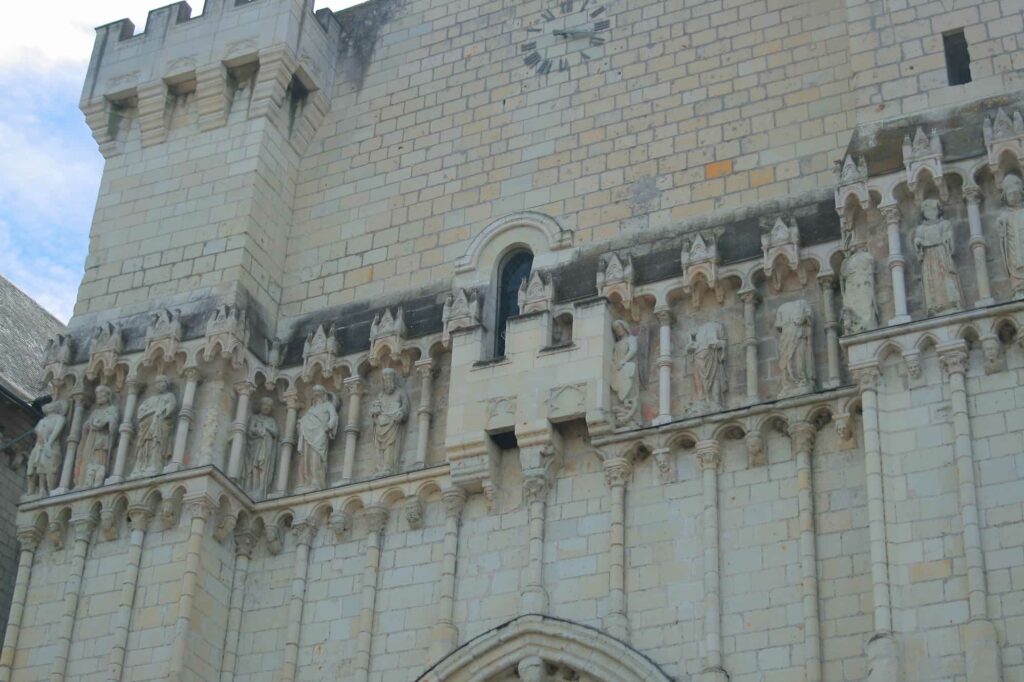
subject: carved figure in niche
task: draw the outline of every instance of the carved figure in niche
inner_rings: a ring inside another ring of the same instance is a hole
[[[36,425],[34,429],[36,440],[28,458],[27,469],[27,496],[46,496],[57,486],[60,460],[60,438],[66,423],[66,413],[67,403],[62,399],[45,404],[42,408],[44,416]]]
[[[619,403],[613,409],[618,425],[624,425],[635,421],[639,408],[638,343],[636,336],[632,334],[627,324],[622,320],[615,320],[612,324],[612,329],[615,340],[612,353],[613,370],[611,387]]]
[[[270,489],[276,467],[279,430],[277,423],[271,415],[274,405],[274,398],[264,397],[259,402],[258,411],[250,416],[247,426],[247,458],[244,481],[245,488],[253,495],[259,498],[265,497]]]
[[[374,440],[377,452],[377,475],[387,475],[395,472],[401,450],[404,427],[409,414],[409,403],[405,392],[398,385],[397,372],[392,368],[385,368],[382,372],[383,393],[370,405],[370,415],[373,426]]]
[[[1002,193],[1006,206],[997,219],[1007,270],[1009,275],[1015,298],[1024,298],[1024,204],[1024,181],[1017,175],[1007,174],[1001,184]]]
[[[297,487],[301,489],[320,489],[326,487],[327,460],[330,441],[336,436],[338,424],[338,414],[334,396],[328,393],[322,385],[315,385],[312,389],[312,400],[309,408],[299,421]]]
[[[841,276],[843,303],[842,318],[844,333],[849,334],[857,333],[876,328],[878,319],[875,295],[874,260],[864,248],[855,247],[843,262],[841,269]]]
[[[963,295],[959,278],[953,258],[953,227],[950,221],[943,218],[940,203],[937,199],[926,199],[921,206],[922,219],[914,234],[914,245],[921,264],[923,285],[928,315],[932,315],[958,309],[963,306]]]
[[[155,475],[161,471],[165,461],[170,456],[174,417],[177,407],[177,400],[170,388],[170,382],[166,376],[158,375],[153,382],[155,393],[144,400],[140,405],[137,412],[138,430],[136,449],[136,460],[132,476],[136,477]]]
[[[77,483],[77,488],[90,488],[100,486],[106,477],[107,464],[114,448],[118,426],[119,411],[116,405],[112,404],[112,391],[107,385],[99,385],[95,392],[96,405],[83,425],[83,437],[80,447],[81,460],[80,479]]]
[[[723,395],[728,389],[724,364],[727,344],[724,326],[717,322],[709,322],[701,325],[690,333],[690,340],[686,348],[687,356],[693,379],[695,401],[689,408],[689,412],[705,412],[723,409],[724,403]]]
[[[813,390],[814,378],[814,359],[812,341],[813,309],[806,300],[795,300],[780,305],[776,314],[775,327],[779,334],[779,346],[780,398],[809,392]]]

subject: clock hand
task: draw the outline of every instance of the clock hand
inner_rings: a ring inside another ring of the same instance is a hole
[[[584,38],[591,37],[595,35],[594,31],[570,30],[554,30],[553,35],[567,39]]]

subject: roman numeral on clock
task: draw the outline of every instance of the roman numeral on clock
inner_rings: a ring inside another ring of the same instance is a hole
[[[536,47],[536,41],[531,41],[521,45],[521,52],[528,53],[533,52]]]
[[[556,17],[550,9],[545,9],[541,15],[545,21],[550,21]]]
[[[550,59],[544,59],[538,66],[536,70],[539,75],[545,75],[550,72],[552,63]]]
[[[525,57],[524,62],[527,67],[532,67],[541,61],[541,55],[535,51]]]
[[[608,30],[610,27],[610,20],[605,19],[595,22],[594,26],[594,30],[597,32]]]
[[[591,18],[595,18],[603,13],[604,13],[605,9],[604,7],[599,7],[589,14]]]

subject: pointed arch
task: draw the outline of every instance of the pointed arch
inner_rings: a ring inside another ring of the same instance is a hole
[[[604,682],[669,682],[670,678],[653,662],[624,643],[596,629],[568,621],[537,615],[519,617],[480,635],[452,652],[418,678],[418,682],[483,682],[529,657],[538,657],[547,662],[565,665]]]

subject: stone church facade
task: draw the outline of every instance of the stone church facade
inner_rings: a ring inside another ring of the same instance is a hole
[[[0,680],[364,681],[969,681],[1024,680],[1024,291],[1022,6],[1013,0],[735,0],[376,0],[336,14],[300,0],[209,0],[199,17],[182,2],[153,11],[139,35],[127,20],[100,27],[80,105],[106,161],[75,318],[49,348],[45,378],[55,399],[38,427],[18,522],[20,561],[0,663]]]

